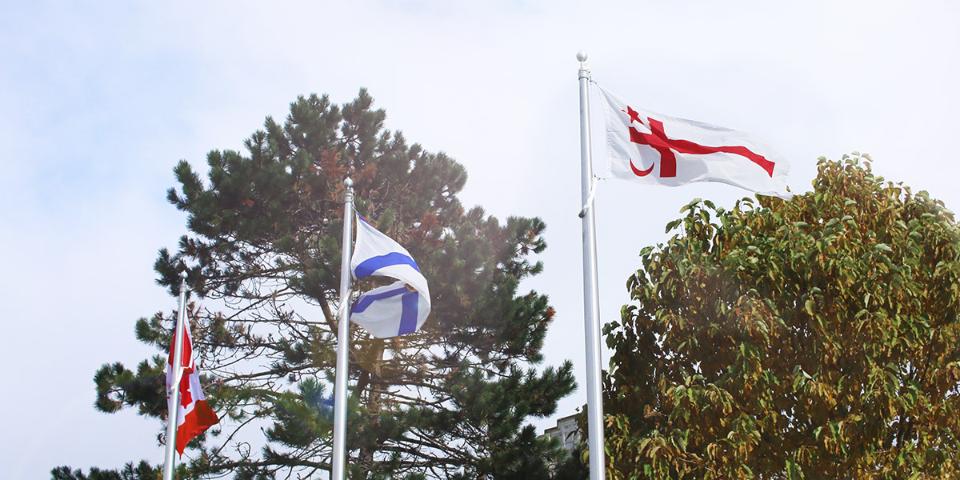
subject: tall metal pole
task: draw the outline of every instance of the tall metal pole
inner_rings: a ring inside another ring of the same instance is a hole
[[[582,214],[584,319],[587,372],[588,428],[589,468],[591,480],[605,480],[605,473],[603,423],[603,412],[601,392],[601,360],[599,308],[598,297],[598,277],[596,263],[596,240],[594,214],[591,195],[594,181],[592,167],[589,97],[590,72],[586,67],[587,54],[579,52],[576,57],[580,63],[579,74],[579,102],[580,110],[581,196],[584,207]]]
[[[163,476],[163,480],[173,480],[176,448],[176,434],[180,403],[180,381],[183,369],[182,365],[183,333],[185,327],[187,283],[186,282],[187,274],[184,270],[180,275],[181,279],[178,314],[174,335],[174,347],[172,367],[172,383],[168,399],[168,421],[166,435],[165,459]]]
[[[332,466],[332,480],[343,480],[345,476],[346,451],[345,438],[346,430],[348,395],[347,389],[349,358],[349,299],[352,273],[350,267],[353,218],[353,192],[352,181],[349,177],[344,180],[345,189],[344,208],[340,294],[340,307],[338,313],[338,336],[334,402],[334,420]]]

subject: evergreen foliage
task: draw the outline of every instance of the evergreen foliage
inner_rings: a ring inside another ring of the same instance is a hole
[[[683,216],[666,227],[677,232],[667,243],[642,249],[642,268],[626,282],[634,302],[622,308],[621,320],[605,326],[606,339],[614,354],[605,384],[610,479],[833,478],[959,478],[960,469],[960,228],[941,202],[873,175],[868,157],[855,154],[838,162],[821,159],[813,191],[786,201],[762,196],[758,206],[746,198],[729,211],[697,199],[683,208]]]
[[[158,467],[154,467],[142,460],[136,465],[129,463],[119,470],[103,470],[95,467],[90,469],[89,474],[85,474],[79,470],[71,470],[70,467],[63,466],[55,468],[51,471],[51,476],[52,480],[155,480],[159,478],[162,473]]]
[[[562,455],[556,444],[536,437],[526,418],[553,414],[557,401],[575,388],[569,361],[558,368],[536,368],[544,336],[554,314],[544,294],[518,292],[519,281],[542,270],[535,256],[545,248],[541,219],[513,217],[501,222],[477,208],[464,209],[457,197],[467,178],[464,167],[442,153],[432,153],[383,128],[385,112],[372,108],[372,98],[362,89],[357,99],[339,108],[325,96],[298,97],[283,125],[270,118],[245,143],[245,151],[210,151],[206,179],[185,160],[174,168],[179,187],[168,190],[169,201],[188,215],[188,233],[180,239],[178,251],[160,250],[155,266],[161,284],[177,295],[179,270],[187,268],[190,288],[204,300],[191,304],[190,318],[207,396],[223,421],[192,445],[184,475],[194,477],[232,473],[238,479],[310,476],[330,468],[332,381],[334,375],[344,179],[349,174],[354,181],[357,211],[411,252],[430,282],[433,310],[421,333],[380,341],[353,327],[351,336],[348,444],[351,478],[547,478],[547,465]],[[175,312],[163,312],[136,322],[136,337],[161,352],[131,370],[120,363],[105,365],[96,373],[97,409],[109,413],[131,406],[144,416],[163,418],[166,410],[162,375]],[[364,281],[359,291],[375,285]]]

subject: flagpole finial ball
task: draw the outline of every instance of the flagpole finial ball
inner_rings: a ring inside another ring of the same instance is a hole
[[[582,51],[579,51],[576,56],[577,60],[582,63],[586,61],[588,57],[586,53]]]
[[[346,178],[345,178],[343,182],[346,187],[352,187],[353,183],[352,179],[348,177]]]
[[[180,278],[185,281],[187,278],[188,274],[186,270],[184,270],[180,272]]]

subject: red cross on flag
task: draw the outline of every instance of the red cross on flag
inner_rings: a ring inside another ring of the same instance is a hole
[[[789,168],[788,163],[762,144],[744,133],[704,123],[662,115],[627,104],[601,88],[604,99],[603,108],[606,119],[606,132],[611,174],[616,177],[648,183],[675,186],[693,182],[722,182],[762,194],[790,198],[785,181]]]
[[[219,421],[218,417],[206,401],[200,383],[199,373],[195,363],[189,326],[185,323],[183,334],[182,354],[180,363],[183,368],[179,386],[180,402],[178,413],[175,448],[181,456],[187,444],[194,438]],[[173,339],[171,341],[166,377],[167,395],[170,395],[174,374],[172,370],[174,351]]]

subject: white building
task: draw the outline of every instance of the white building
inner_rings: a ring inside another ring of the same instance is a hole
[[[557,439],[568,453],[572,454],[575,450],[581,439],[580,433],[576,418],[580,414],[574,414],[558,419],[556,426],[546,429],[543,435],[552,437]]]

